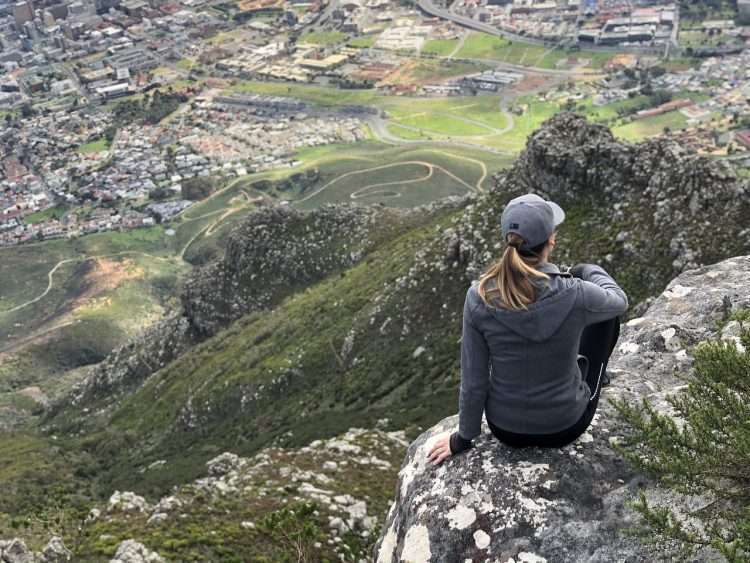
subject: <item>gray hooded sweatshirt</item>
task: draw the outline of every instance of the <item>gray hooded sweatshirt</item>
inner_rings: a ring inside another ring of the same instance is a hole
[[[560,276],[557,266],[543,262],[538,270],[552,275],[538,286],[537,299],[524,310],[507,310],[486,305],[477,292],[478,282],[474,282],[467,292],[463,315],[463,331],[461,351],[461,381],[459,405],[459,435],[468,441],[480,434],[482,412],[497,427],[510,432],[525,434],[548,434],[565,430],[580,419],[589,401],[590,391],[577,362],[580,337],[585,326],[614,318],[627,310],[628,304],[626,294],[600,266],[584,265],[580,278]]]

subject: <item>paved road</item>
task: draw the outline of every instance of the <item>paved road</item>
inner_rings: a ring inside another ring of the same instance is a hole
[[[463,27],[500,37],[524,43],[539,45],[549,47],[549,43],[542,40],[516,34],[502,30],[492,25],[461,15],[449,10],[443,9],[435,5],[432,0],[418,0],[417,4],[420,9],[430,15],[451,21]],[[522,71],[561,76],[580,75],[595,75],[602,73],[594,70],[561,70],[522,66],[508,63],[501,63],[502,67],[511,70]],[[596,47],[597,50],[615,53],[630,50],[626,48],[620,47],[612,49],[608,48]]]

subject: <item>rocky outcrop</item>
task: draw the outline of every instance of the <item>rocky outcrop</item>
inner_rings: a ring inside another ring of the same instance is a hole
[[[165,560],[157,553],[150,550],[142,544],[134,540],[130,539],[120,543],[115,554],[114,558],[110,560],[110,563],[163,563]]]
[[[187,282],[182,295],[183,310],[193,330],[200,335],[209,336],[246,313],[270,307],[289,294],[332,273],[353,266],[374,247],[391,223],[405,221],[407,213],[379,206],[363,207],[329,205],[309,213],[283,206],[265,208],[251,215],[230,233],[223,258],[195,272]]]
[[[615,241],[610,262],[615,265],[620,260],[643,261],[644,270],[649,270],[647,260],[658,257],[664,268],[660,274],[669,278],[688,268],[711,263],[743,252],[750,244],[750,187],[739,180],[729,164],[698,155],[671,138],[659,138],[632,145],[618,141],[607,127],[587,123],[583,117],[569,113],[560,113],[529,137],[526,148],[510,172],[499,177],[498,182],[507,190],[546,194],[567,209],[576,210],[585,202],[601,213],[585,219],[589,230],[599,236],[605,232],[607,222],[617,231],[607,233]],[[654,281],[664,284],[655,276]]]
[[[497,442],[486,427],[472,449],[436,467],[427,464],[426,455],[435,436],[457,428],[457,417],[449,417],[423,434],[410,446],[399,474],[395,497],[375,551],[375,559],[380,563],[398,562],[493,561],[504,563],[651,561],[657,556],[624,532],[636,520],[625,504],[644,485],[648,495],[657,495],[654,484],[632,472],[612,446],[626,431],[607,399],[639,400],[645,397],[660,410],[667,412],[666,395],[676,393],[684,382],[676,375],[689,373],[692,348],[699,342],[720,336],[731,341],[734,337],[731,323],[720,332],[719,328],[733,309],[750,308],[750,255],[686,272],[673,280],[644,316],[632,319],[623,327],[620,342],[610,362],[611,386],[605,389],[598,413],[590,429],[573,444],[561,449],[511,449]],[[716,555],[703,551],[696,560],[711,560]],[[675,509],[680,511],[680,499],[674,498]]]
[[[76,403],[97,398],[111,402],[140,385],[146,378],[163,367],[190,348],[196,341],[186,317],[173,312],[132,340],[114,351],[102,362],[94,367],[89,376],[72,393],[70,397],[52,407],[51,412],[56,413],[70,402]]]
[[[73,557],[72,553],[64,544],[60,537],[53,536],[41,552],[37,553],[29,549],[23,540],[16,538],[9,540],[0,540],[0,562],[5,563],[62,563],[72,561]]]
[[[163,561],[158,552],[170,554],[170,562],[194,559],[193,545],[186,545],[183,552],[173,538],[186,536],[186,529],[207,536],[226,532],[230,535],[203,545],[201,555],[205,561],[246,560],[280,561],[288,559],[283,551],[275,551],[267,545],[274,516],[309,506],[314,507],[301,524],[314,532],[314,537],[303,546],[306,561],[365,561],[388,505],[388,492],[380,484],[393,482],[408,442],[403,431],[391,432],[353,428],[328,440],[316,440],[301,448],[267,448],[251,457],[243,457],[228,451],[216,456],[205,464],[204,476],[173,488],[168,495],[151,505],[133,492],[115,492],[104,507],[93,509],[83,524],[82,533],[99,538],[106,529],[106,537],[119,543],[112,563],[142,563]],[[286,521],[282,534],[294,535],[295,521]],[[89,560],[89,544],[76,553],[80,560]],[[15,558],[9,562],[19,563],[27,560]],[[299,556],[293,547],[294,561]],[[0,556],[4,553],[0,541]]]

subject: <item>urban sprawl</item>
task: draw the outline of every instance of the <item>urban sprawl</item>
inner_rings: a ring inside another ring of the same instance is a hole
[[[680,4],[650,1],[590,0],[238,0],[25,0],[0,3],[0,247],[111,230],[149,227],[175,219],[201,197],[229,181],[267,171],[298,168],[300,151],[331,145],[353,145],[368,141],[393,141],[388,109],[360,96],[447,98],[454,96],[496,96],[517,115],[523,115],[528,97],[601,116],[609,110],[618,124],[651,123],[659,128],[654,134],[677,136],[685,146],[747,166],[750,142],[750,0],[738,0],[731,14],[722,8],[705,14],[685,13]],[[329,100],[299,94],[298,87],[313,87],[332,94]]]

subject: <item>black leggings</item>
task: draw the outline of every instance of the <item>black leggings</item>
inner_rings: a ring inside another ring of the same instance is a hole
[[[579,346],[579,355],[585,356],[588,361],[588,368],[584,378],[592,393],[587,408],[577,422],[567,429],[551,434],[522,434],[505,431],[488,422],[489,427],[496,438],[504,443],[513,447],[526,447],[531,446],[559,448],[572,442],[585,432],[589,426],[596,412],[601,391],[601,385],[606,369],[608,361],[619,337],[620,325],[619,317],[610,320],[587,326],[582,334]]]

